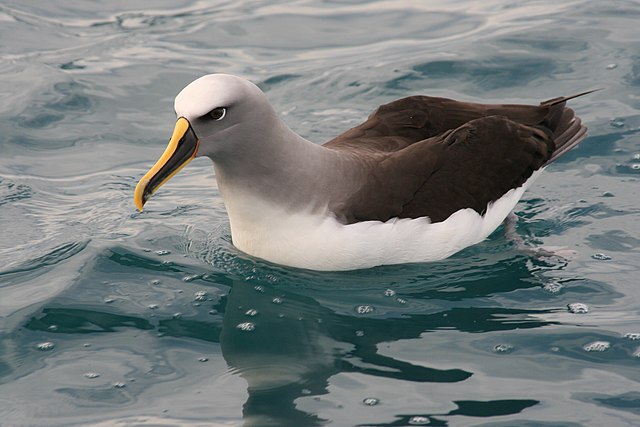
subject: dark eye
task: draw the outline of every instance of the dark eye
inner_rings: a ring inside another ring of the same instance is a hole
[[[214,120],[218,121],[224,118],[226,114],[226,108],[222,107],[220,107],[213,109],[209,114],[209,116]]]

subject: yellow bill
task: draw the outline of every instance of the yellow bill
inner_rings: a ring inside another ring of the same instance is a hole
[[[177,121],[172,136],[166,149],[160,158],[155,164],[142,178],[137,185],[134,194],[135,205],[139,211],[143,211],[143,206],[153,193],[191,161],[195,156],[197,152],[199,141],[188,120],[181,116]]]

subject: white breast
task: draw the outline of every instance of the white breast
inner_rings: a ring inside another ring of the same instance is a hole
[[[346,225],[341,224],[330,214],[311,214],[303,212],[290,212],[267,201],[249,196],[225,192],[225,202],[229,214],[233,243],[239,249],[251,255],[282,265],[317,270],[347,270],[369,268],[377,265],[436,261],[446,258],[467,247],[480,242],[489,236],[502,222],[515,206],[526,189],[540,174],[540,169],[521,187],[511,190],[490,206],[482,216],[472,209],[461,209],[442,222],[432,224],[427,218],[407,219],[392,219],[386,222],[369,221]]]

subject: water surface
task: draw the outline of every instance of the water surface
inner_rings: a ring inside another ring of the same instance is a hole
[[[404,426],[408,425],[625,426],[640,424],[640,294],[638,290],[640,135],[640,59],[637,34],[640,3],[628,0],[610,4],[586,1],[402,1],[221,1],[212,3],[188,0],[123,2],[7,1],[0,8],[0,418],[9,426],[113,426],[156,425],[195,426]],[[317,273],[275,266],[239,253],[230,243],[229,226],[210,162],[197,159],[154,196],[144,213],[135,212],[132,197],[135,184],[163,150],[174,124],[173,97],[190,81],[210,71],[242,75],[261,85],[285,121],[300,134],[319,144],[363,120],[379,104],[416,93],[487,102],[534,102],[595,88],[605,89],[570,103],[590,128],[590,138],[546,171],[517,207],[519,232],[529,244],[572,251],[570,259],[536,260],[516,251],[499,230],[485,242],[439,263],[381,267],[357,272]]]

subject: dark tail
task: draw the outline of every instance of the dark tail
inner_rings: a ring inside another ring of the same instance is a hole
[[[572,109],[566,107],[566,102],[569,100],[601,90],[602,89],[595,89],[573,95],[555,98],[545,101],[540,104],[543,107],[548,107],[549,111],[544,121],[544,125],[552,131],[553,139],[556,147],[551,157],[545,164],[545,166],[551,163],[566,153],[582,141],[587,136],[587,127],[582,124],[580,118],[576,116]]]

